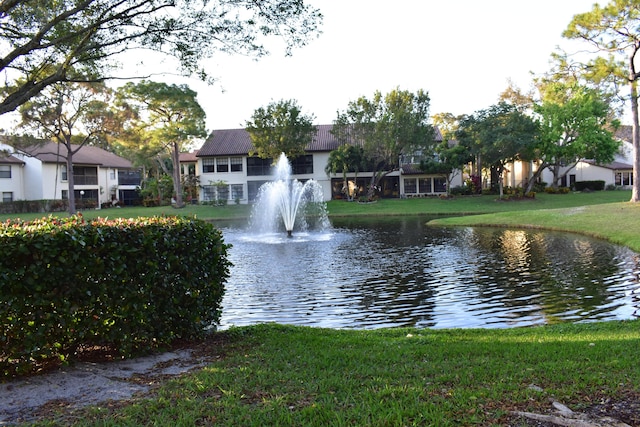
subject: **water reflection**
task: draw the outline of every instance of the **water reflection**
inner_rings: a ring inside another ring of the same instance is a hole
[[[398,326],[437,327],[509,327],[569,321],[587,321],[634,318],[640,315],[640,270],[638,255],[626,249],[582,236],[538,231],[479,228],[434,228],[425,226],[426,218],[386,218],[360,220],[333,220],[334,230],[320,234],[303,234],[287,240],[278,236],[249,236],[241,229],[222,225],[225,240],[233,245],[229,255],[234,264],[223,303],[222,327],[270,322],[339,328],[374,328]]]

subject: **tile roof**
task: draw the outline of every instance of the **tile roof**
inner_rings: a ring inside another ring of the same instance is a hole
[[[225,130],[214,130],[207,139],[200,150],[198,152],[197,157],[212,156],[245,155],[254,149],[249,133],[244,129],[227,129]],[[337,149],[341,144],[331,133],[333,125],[316,125],[317,131],[312,141],[306,148],[306,152],[328,152]],[[442,135],[436,126],[435,131],[436,141],[442,141]]]
[[[209,156],[232,155],[245,155],[254,149],[249,133],[244,129],[228,129],[224,130],[214,130],[198,152],[197,157]],[[307,152],[331,151],[341,145],[330,132],[332,125],[316,125],[317,131],[311,143],[306,148]]]
[[[179,153],[179,161],[182,163],[187,163],[191,162],[193,163],[197,162],[197,158],[198,150],[191,152],[185,152]]]
[[[633,165],[622,162],[616,161],[610,163],[604,164],[599,164],[592,160],[584,160],[584,162],[592,165],[602,167],[607,169],[616,170],[631,170],[633,169]]]
[[[9,154],[4,153],[0,150],[0,164],[25,164],[25,162]]]
[[[96,165],[104,167],[123,168],[133,168],[133,164],[128,160],[115,154],[98,147],[85,145],[80,148],[80,150],[73,155],[73,163],[77,165]],[[65,163],[66,148],[54,142],[50,142],[43,145],[28,147],[19,150],[40,160],[45,163]],[[72,145],[72,149],[77,149],[78,145]]]

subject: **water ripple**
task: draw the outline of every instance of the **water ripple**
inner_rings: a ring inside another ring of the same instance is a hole
[[[301,233],[290,239],[279,235],[251,235],[238,228],[222,227],[225,240],[233,245],[229,253],[233,265],[224,300],[221,327],[269,322],[337,328],[368,329],[386,327],[411,326],[435,328],[456,327],[514,327],[560,322],[578,322],[634,318],[640,316],[640,257],[627,249],[592,239],[568,234],[518,230],[458,228],[454,229],[428,228],[422,218],[395,218],[364,222],[345,220],[326,233]]]

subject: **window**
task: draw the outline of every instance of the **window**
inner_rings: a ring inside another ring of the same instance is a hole
[[[116,178],[116,171],[112,169],[111,171],[110,169],[110,180],[115,180]]]
[[[247,176],[262,176],[271,174],[272,168],[273,159],[264,159],[256,157],[247,157]]]
[[[138,170],[118,170],[118,185],[140,185],[141,181],[141,172]]]
[[[216,161],[216,171],[219,173],[229,172],[229,165],[228,158],[217,158]]]
[[[203,193],[203,201],[212,201],[216,199],[216,195],[215,186],[207,185],[206,185],[202,187]]]
[[[64,200],[68,200],[68,190],[61,190],[61,199]]]
[[[11,178],[11,165],[0,165],[0,178]]]
[[[615,185],[620,186],[628,186],[633,185],[633,176],[632,172],[628,171],[625,171],[621,172],[616,172],[615,175]]]
[[[2,202],[4,203],[8,203],[13,201],[13,193],[11,192],[3,192],[2,195]]]
[[[419,193],[432,193],[432,179],[430,178],[422,178],[418,180],[419,188]]]
[[[249,181],[247,182],[248,194],[248,200],[253,202],[256,198],[259,192],[260,187],[265,183],[269,181]]]
[[[205,173],[211,173],[215,172],[215,159],[211,158],[203,158],[202,161],[202,172]]]
[[[446,192],[446,180],[443,176],[438,178],[434,178],[433,180],[434,192],[440,193],[441,191],[442,193]]]
[[[313,155],[304,155],[296,158],[291,161],[292,173],[295,174],[313,174]]]
[[[97,167],[79,167],[73,167],[73,173],[74,181],[75,185],[98,185]]]
[[[216,186],[217,192],[217,199],[220,200],[228,200],[229,198],[229,186],[227,185],[218,185],[220,186]]]
[[[405,193],[412,194],[416,194],[417,192],[416,180],[412,178],[410,179],[405,177],[404,182],[404,189]]]
[[[67,181],[68,179],[68,172],[66,166],[62,166],[61,175],[61,181]]]
[[[243,170],[243,161],[242,157],[232,157],[230,158],[231,168],[231,172],[242,172]]]
[[[231,198],[235,201],[240,200],[244,198],[243,191],[243,185],[241,184],[233,184],[229,187],[231,187]]]
[[[229,185],[207,185],[202,187],[203,191],[203,201],[207,201],[228,200],[229,196]]]

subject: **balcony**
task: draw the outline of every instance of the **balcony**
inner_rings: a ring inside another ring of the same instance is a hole
[[[118,170],[118,185],[133,185],[138,186],[141,182],[141,175],[140,171]]]
[[[98,177],[95,175],[74,175],[74,185],[97,185],[98,183]]]

